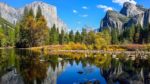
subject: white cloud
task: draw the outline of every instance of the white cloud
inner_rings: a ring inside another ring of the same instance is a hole
[[[87,14],[83,14],[82,16],[81,14],[81,17],[85,17],[84,18],[89,16]]]
[[[111,7],[109,7],[105,5],[97,5],[97,8],[104,9],[104,11],[113,10],[113,8]]]
[[[77,10],[73,10],[73,14],[74,12],[75,14],[79,12]]]
[[[122,5],[126,2],[129,2],[133,4],[134,4],[138,3],[134,0],[112,0],[113,3],[119,3],[117,4]]]
[[[86,9],[85,10],[89,8],[87,6],[83,6],[82,9]]]

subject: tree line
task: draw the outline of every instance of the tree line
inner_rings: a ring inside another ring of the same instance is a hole
[[[142,27],[140,24],[136,25],[133,24],[132,26],[124,29],[124,31],[119,34],[119,32],[117,28],[115,28],[111,31],[112,41],[111,43],[114,44],[146,44],[150,43],[150,24],[145,27]]]
[[[111,44],[121,44],[128,43],[126,44],[133,43],[142,44],[146,43],[150,43],[150,25],[149,25],[145,28],[143,28],[139,25],[132,25],[131,27],[127,28],[125,28],[123,32],[120,33],[118,29],[117,28],[113,28],[111,31],[107,28],[100,32],[88,31],[84,27],[81,32],[77,31],[75,32],[72,30],[68,32],[67,32],[63,30],[60,31],[59,28],[57,28],[55,24],[54,24],[52,28],[48,28],[47,25],[47,23],[43,15],[40,7],[38,7],[37,12],[35,15],[32,9],[25,8],[23,17],[21,21],[19,22],[15,28],[7,28],[7,26],[1,26],[0,29],[0,47],[14,46],[18,48],[24,48],[40,46],[49,45],[62,45],[71,43],[78,43],[87,45],[90,49],[92,46],[92,49],[101,49],[101,48]]]
[[[32,9],[25,8],[24,10],[24,14],[22,20],[17,24],[15,28],[5,28],[8,26],[4,27],[5,26],[0,27],[0,47],[4,47],[13,46],[19,48],[24,48],[40,46],[49,45],[62,45],[72,43],[78,43],[82,44],[91,45],[96,48],[100,47],[102,44],[105,45],[109,44],[111,38],[108,30],[102,32],[96,33],[93,31],[87,32],[87,31],[84,27],[81,32],[77,31],[75,33],[72,29],[70,32],[67,32],[63,30],[60,31],[59,28],[57,28],[55,24],[54,24],[52,28],[48,28],[47,25],[47,23],[44,17],[43,15],[42,17],[42,12],[40,7],[38,7],[37,12],[35,15]]]

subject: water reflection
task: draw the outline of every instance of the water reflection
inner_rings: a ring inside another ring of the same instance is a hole
[[[44,55],[40,53],[36,53],[28,50],[21,50],[7,49],[3,49],[5,50],[0,50],[0,84],[150,84],[150,62],[148,58],[148,60],[144,60],[138,59],[134,61],[130,60],[126,60],[122,58],[117,59],[113,58],[111,58],[111,55],[101,54],[79,54],[75,53],[66,55]]]

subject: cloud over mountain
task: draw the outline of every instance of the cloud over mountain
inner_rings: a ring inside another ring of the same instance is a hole
[[[113,8],[111,7],[109,7],[105,5],[97,5],[97,8],[102,9],[104,9],[104,11],[113,10]]]
[[[133,4],[134,4],[138,3],[134,0],[112,0],[113,3],[119,3],[117,4],[122,5],[126,2],[129,2]]]

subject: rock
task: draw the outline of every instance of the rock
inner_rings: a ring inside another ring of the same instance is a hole
[[[147,27],[150,22],[150,9],[146,10],[144,13],[140,14],[139,14],[131,18],[128,22],[126,26],[129,27],[133,24],[136,25],[140,24],[142,27]]]
[[[112,30],[112,28],[116,28],[120,31],[118,32],[121,32],[124,25],[128,20],[129,19],[125,16],[115,11],[109,11],[111,10],[107,11],[106,16],[102,19],[100,27],[101,28],[100,31],[101,31],[106,28],[110,28],[108,29]]]
[[[12,7],[11,7],[4,3],[0,3],[0,16],[9,22],[13,24],[17,24],[16,23],[20,17],[21,16],[18,12],[18,10]]]
[[[108,29],[111,30],[114,28],[116,28],[120,31],[118,32],[123,32],[125,28],[129,28],[133,25],[136,25],[140,24],[143,28],[147,27],[147,26],[150,22],[150,9],[147,9],[142,6],[133,4],[128,2],[125,2],[122,9],[121,9],[120,13],[116,11],[107,11],[106,15],[105,16],[102,20],[100,26],[100,31],[101,31],[106,28],[110,28]]]
[[[30,4],[27,4],[27,5],[21,8],[16,9],[12,7],[11,7],[4,3],[0,3],[0,16],[9,22],[13,24],[15,24],[20,21],[23,15],[25,7],[29,9],[32,8],[34,12],[34,15],[36,15],[37,9],[39,7],[41,8],[42,14],[45,18],[47,22],[47,26],[50,28],[55,24],[57,28],[58,26],[60,32],[62,29],[65,31],[67,30],[67,26],[57,15],[57,8],[55,6],[51,5],[48,4],[41,1],[36,1]]]
[[[129,2],[125,2],[122,9],[121,9],[120,13],[128,17],[132,17],[136,15],[144,13],[146,9],[141,6],[133,4]]]

